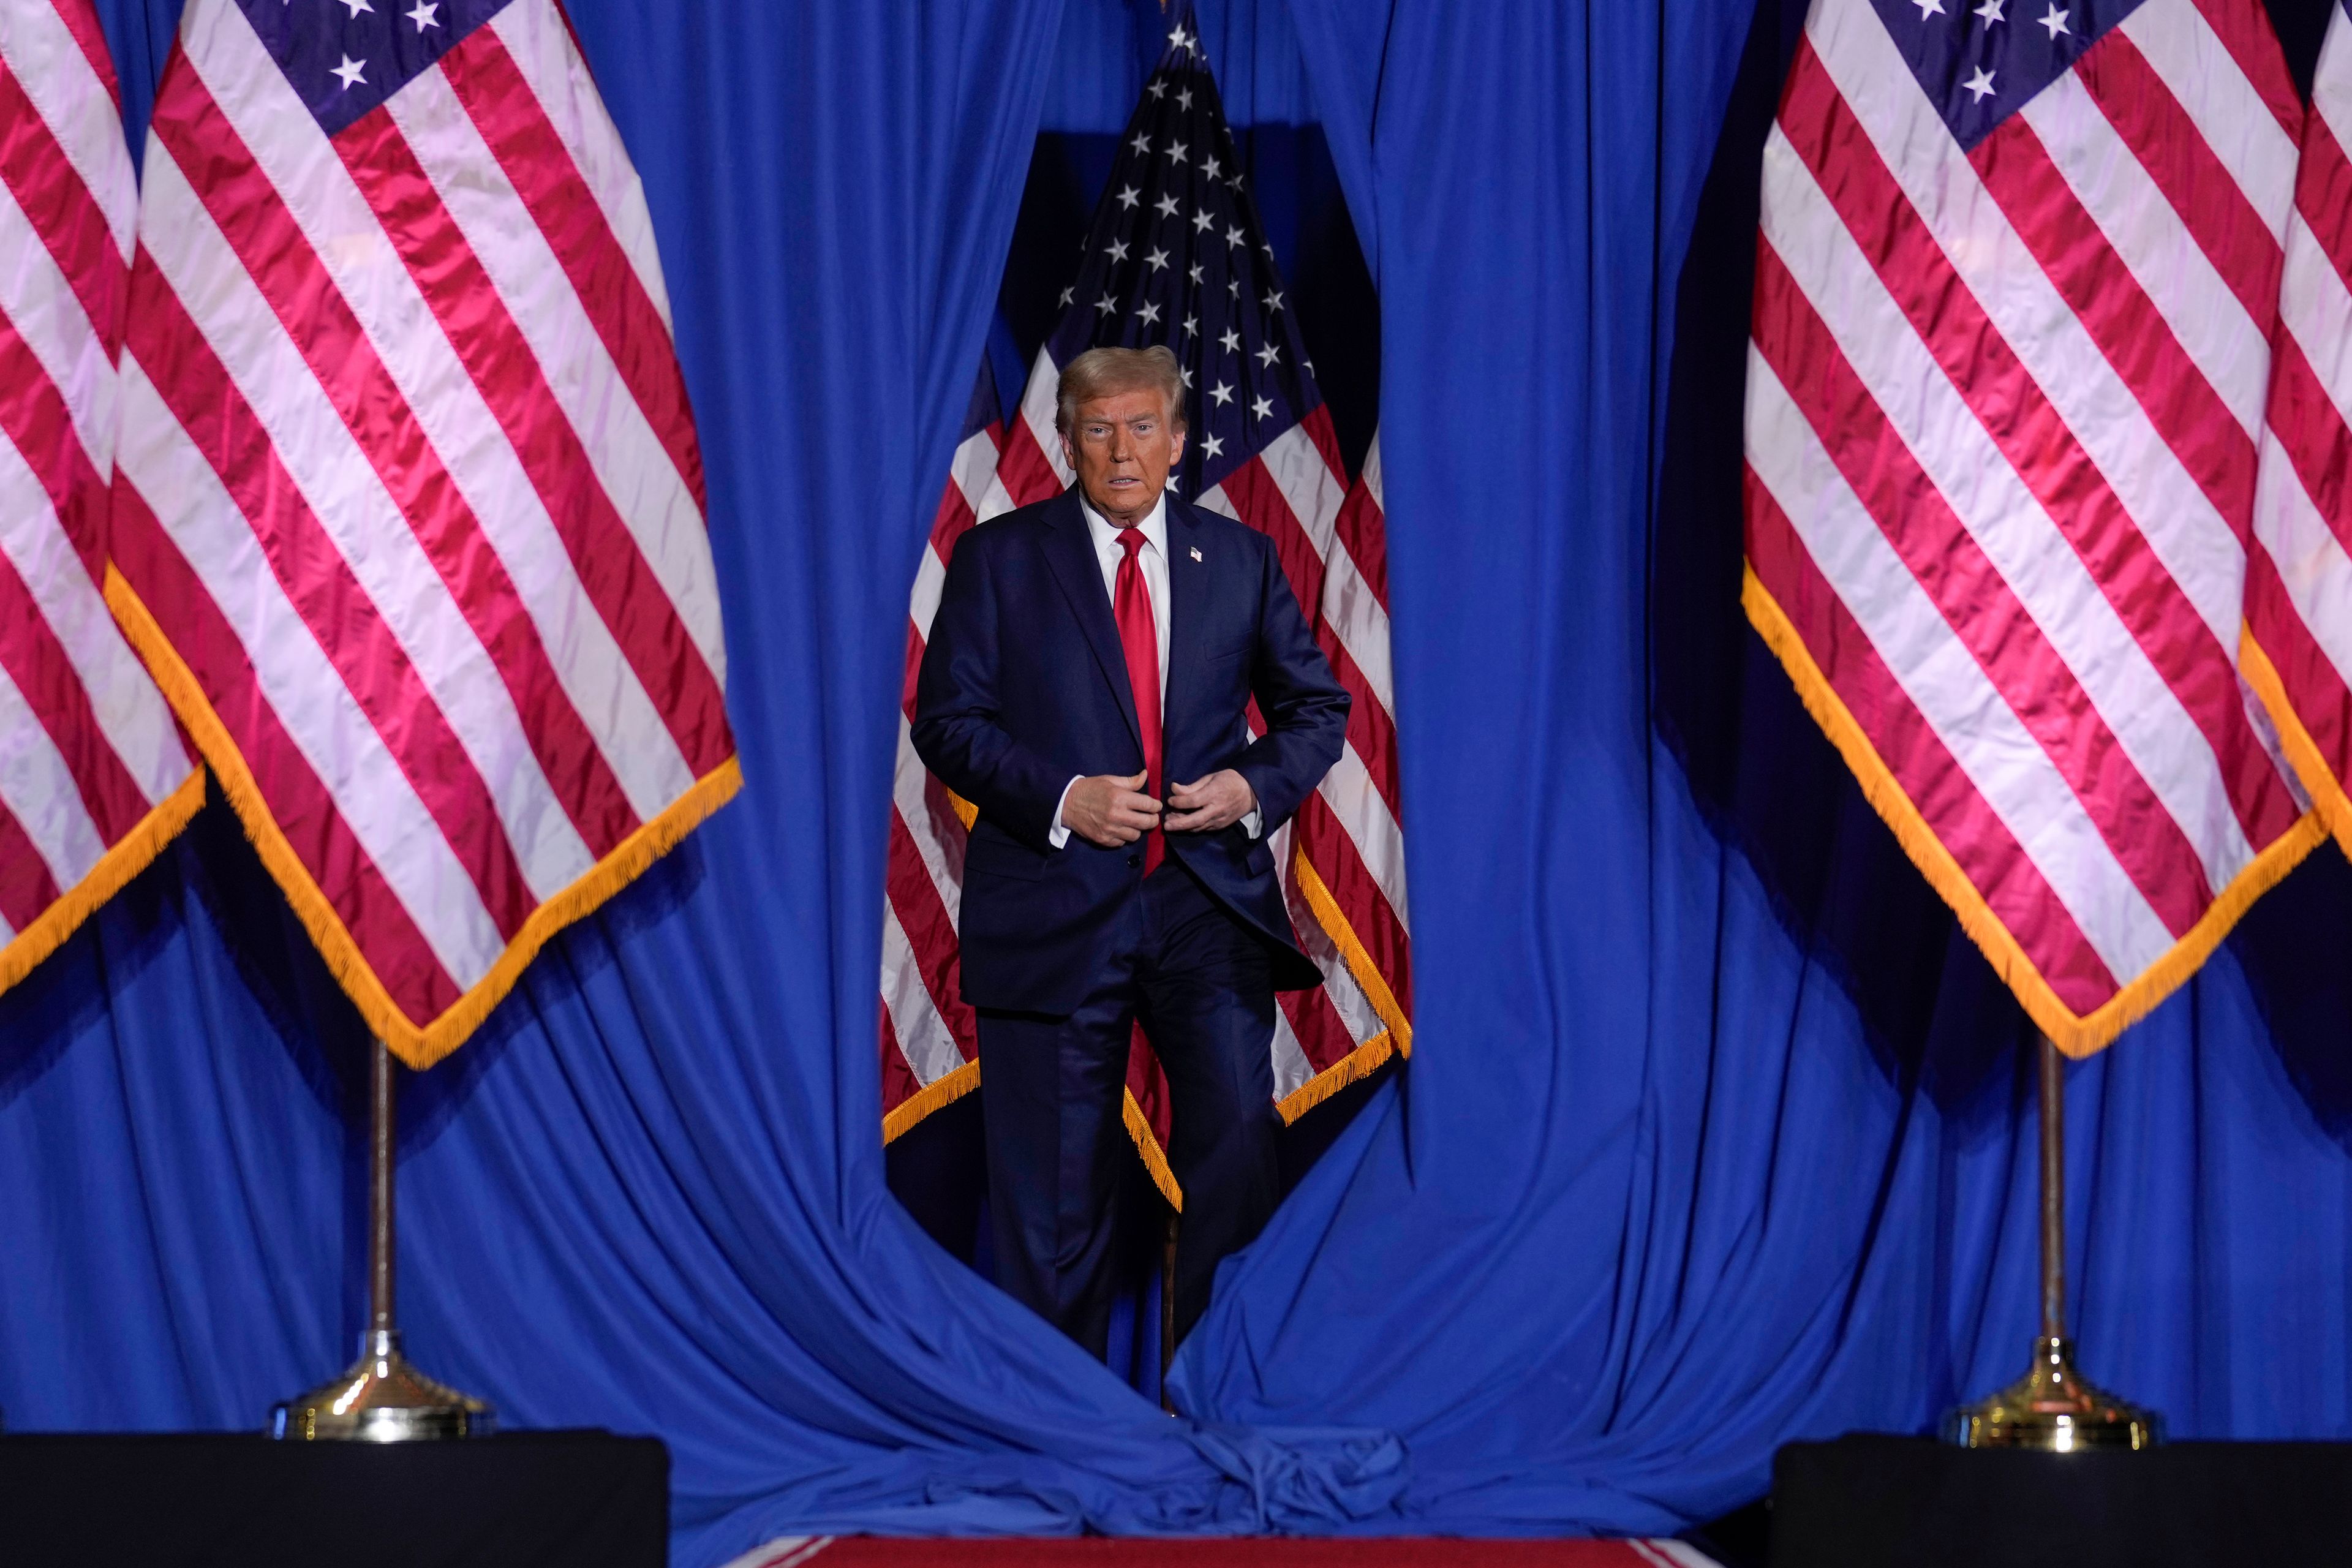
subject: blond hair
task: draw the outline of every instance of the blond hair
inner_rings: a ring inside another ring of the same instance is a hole
[[[1149,390],[1160,392],[1171,425],[1180,432],[1187,427],[1183,383],[1176,357],[1165,345],[1138,349],[1110,346],[1090,349],[1079,354],[1062,369],[1057,391],[1056,430],[1069,437],[1079,404],[1128,392]]]

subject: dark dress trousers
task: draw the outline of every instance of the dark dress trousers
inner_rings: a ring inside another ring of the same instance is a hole
[[[1108,1337],[1112,1179],[1124,1139],[1121,1103],[1130,1026],[1139,1017],[1168,1073],[1173,1100],[1171,1163],[1186,1196],[1175,1283],[1180,1333],[1203,1309],[1217,1260],[1257,1234],[1277,1196],[1270,1058],[1275,992],[1321,984],[1296,941],[1266,840],[1317,785],[1341,752],[1349,701],[1313,638],[1269,539],[1236,521],[1166,496],[1169,636],[1163,719],[1164,774],[1172,784],[1234,768],[1255,791],[1262,832],[1166,833],[1167,859],[1146,879],[1141,843],[1107,850],[1074,834],[1056,850],[1048,837],[1072,777],[1141,772],[1143,751],[1122,642],[1076,489],[968,531],[954,552],[919,678],[913,742],[927,768],[979,810],[966,849],[961,922],[962,995],[978,1011],[985,1132],[999,1281],[1098,1355]],[[1251,742],[1246,710],[1255,698],[1266,732]]]

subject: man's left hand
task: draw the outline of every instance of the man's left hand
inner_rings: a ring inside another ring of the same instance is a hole
[[[1193,783],[1175,785],[1169,795],[1170,814],[1163,818],[1163,826],[1168,831],[1211,832],[1230,826],[1257,808],[1253,786],[1237,772],[1230,769],[1217,772]]]

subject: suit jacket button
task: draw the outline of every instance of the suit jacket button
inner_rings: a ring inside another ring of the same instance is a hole
[[[1127,864],[1131,868],[1139,867],[1141,863],[1141,858],[1139,854],[1129,854],[1127,858]]]

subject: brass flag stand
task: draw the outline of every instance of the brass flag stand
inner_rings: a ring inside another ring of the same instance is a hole
[[[1983,1401],[1956,1409],[1946,1417],[1945,1436],[1964,1447],[2005,1447],[2068,1452],[2088,1447],[2145,1449],[2160,1441],[2158,1415],[2112,1398],[2085,1381],[2074,1366],[2072,1343],[2065,1336],[2063,1118],[2063,1065],[2057,1048],[2045,1035],[2039,1044],[2042,1321],[2031,1367],[2024,1378]]]
[[[441,1384],[415,1369],[401,1353],[399,1331],[394,1327],[394,1062],[381,1040],[373,1048],[371,1069],[370,1229],[369,1246],[370,1324],[362,1338],[360,1359],[337,1378],[275,1409],[270,1430],[278,1439],[333,1439],[386,1442],[460,1437],[488,1432],[494,1413],[481,1402]]]

